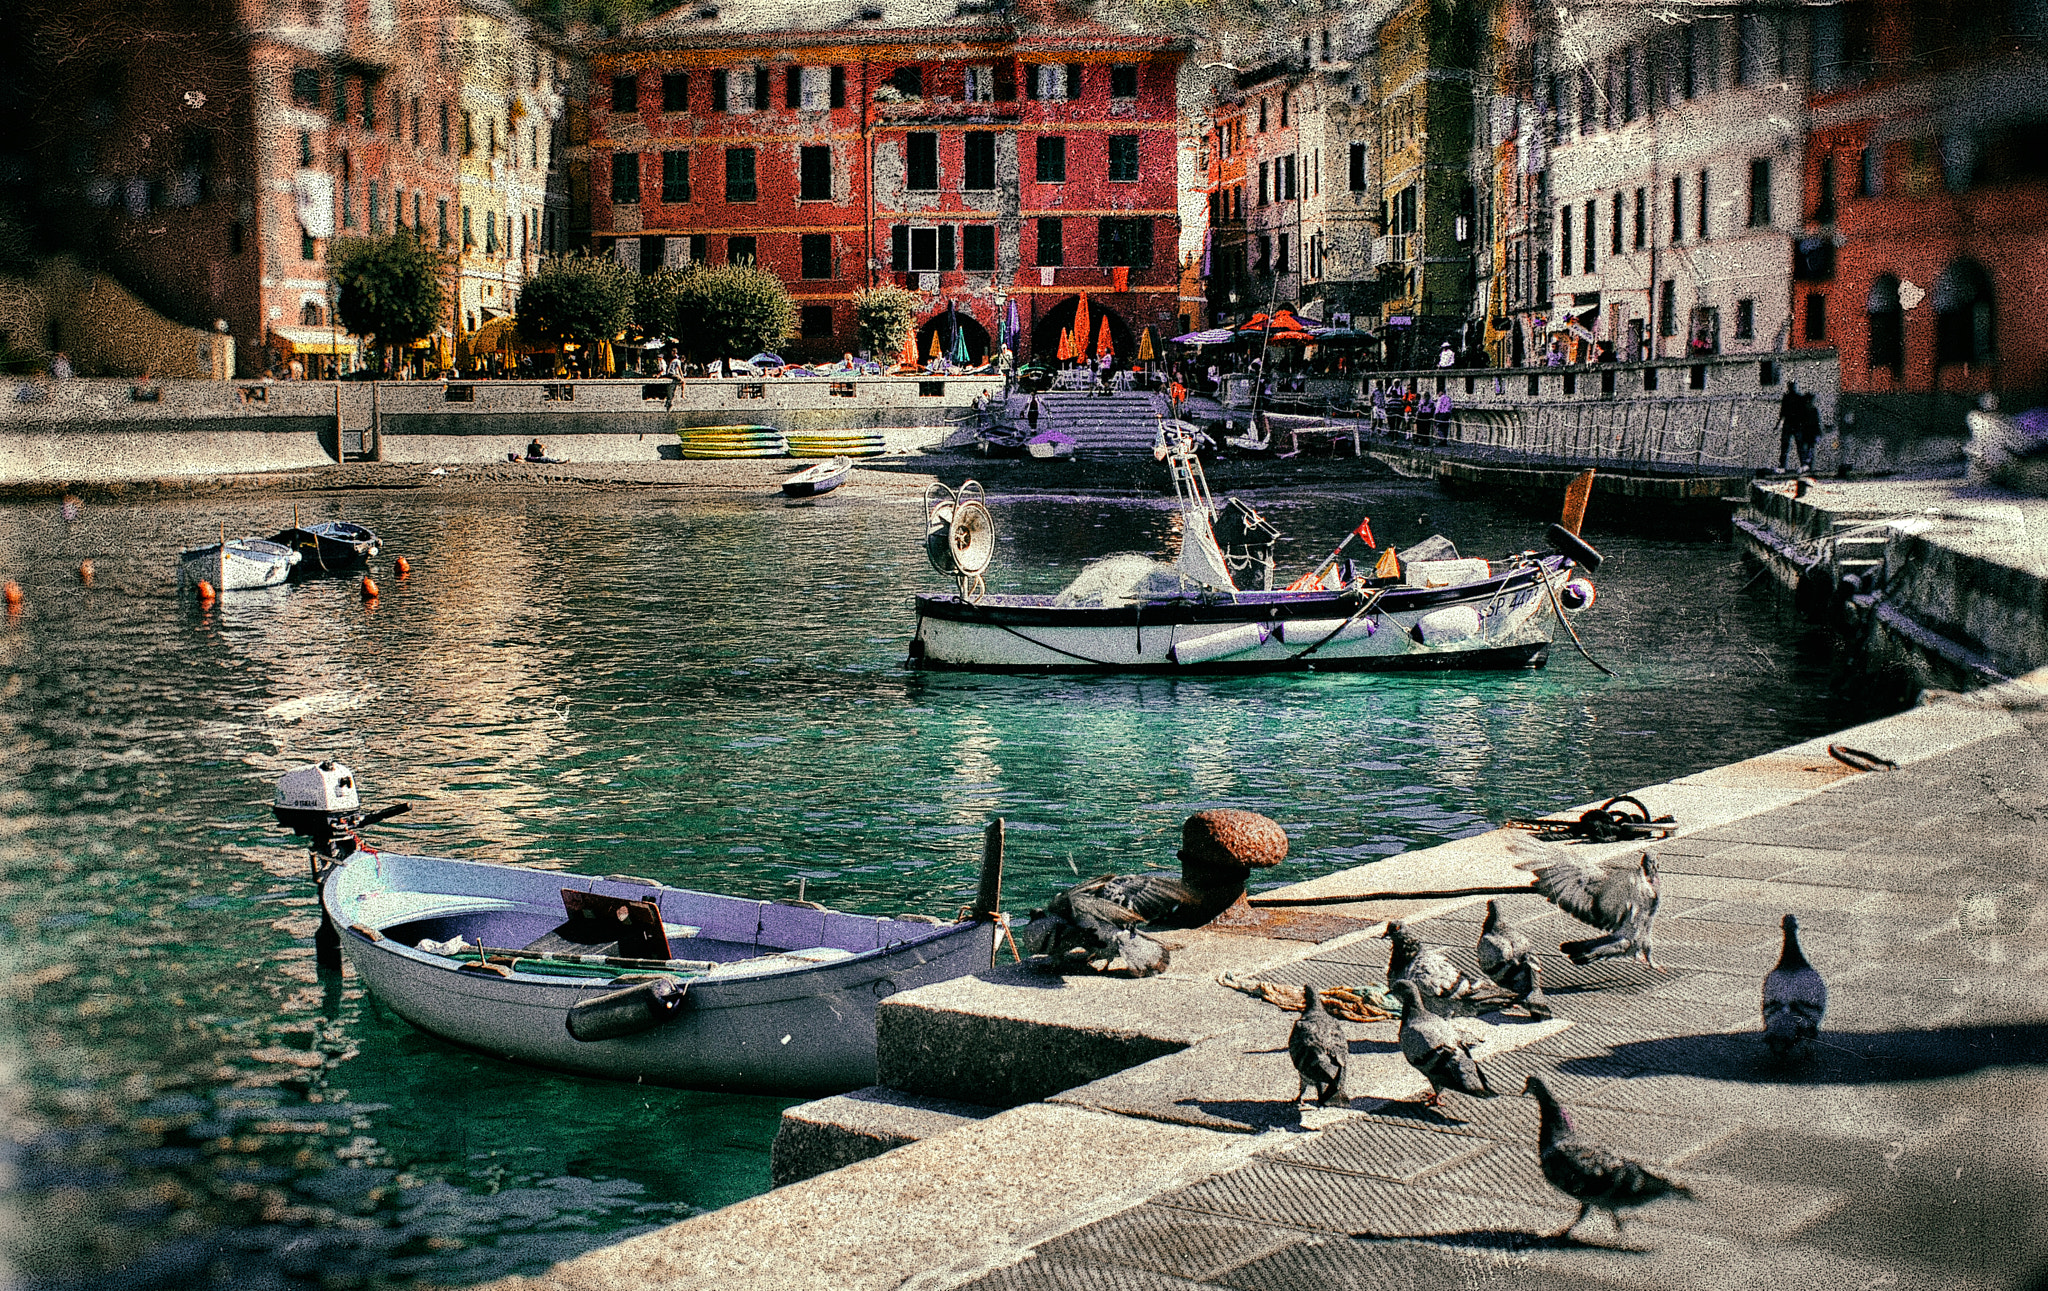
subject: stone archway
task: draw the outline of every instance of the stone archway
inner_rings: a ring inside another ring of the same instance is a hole
[[[950,358],[954,353],[952,333],[948,325],[948,312],[943,308],[919,326],[915,334],[919,365],[930,361],[933,337],[937,335],[942,353]],[[956,310],[955,314],[961,335],[965,339],[969,356],[969,366],[977,366],[991,358],[994,346],[988,330],[965,310]]]
[[[1030,356],[1049,363],[1056,362],[1061,333],[1073,326],[1079,299],[1078,294],[1064,299],[1040,315],[1031,332]],[[1088,302],[1090,335],[1085,343],[1090,356],[1104,319],[1108,320],[1113,348],[1120,364],[1128,366],[1134,361],[1138,336],[1118,312],[1091,297]]]

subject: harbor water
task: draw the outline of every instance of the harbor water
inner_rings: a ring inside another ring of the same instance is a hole
[[[295,764],[335,757],[356,769],[368,808],[409,800],[411,813],[374,829],[377,846],[661,881],[766,899],[799,895],[853,912],[953,914],[972,896],[983,824],[1009,820],[1008,907],[1022,912],[1076,877],[1173,861],[1182,819],[1204,806],[1248,807],[1285,825],[1293,853],[1271,880],[1294,881],[1736,759],[1863,720],[1869,703],[1838,685],[1824,639],[1799,630],[1726,545],[1607,539],[1596,608],[1575,620],[1605,677],[1561,638],[1548,669],[1510,674],[1308,674],[1253,677],[990,677],[906,672],[914,593],[946,586],[925,562],[916,496],[848,491],[805,506],[642,493],[396,493],[0,507],[0,565],[23,586],[26,608],[0,625],[5,691],[0,967],[7,1264],[30,1287],[454,1283],[522,1271],[763,1191],[781,1101],[557,1076],[464,1051],[413,1030],[345,977],[316,972],[306,855],[269,817],[270,782]],[[1535,543],[1541,524],[1389,481],[1250,499],[1288,534],[1283,575],[1311,565],[1366,513],[1381,541],[1403,546],[1442,531],[1468,555],[1497,555]],[[174,594],[177,547],[285,526],[295,504],[306,519],[346,516],[383,534],[375,602],[343,578],[232,596],[207,609]],[[1055,591],[1092,555],[1166,549],[1177,520],[1163,499],[997,497],[994,590]]]

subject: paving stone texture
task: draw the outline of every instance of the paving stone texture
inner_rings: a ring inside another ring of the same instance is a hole
[[[964,1284],[989,1291],[1216,1287],[1258,1291],[1357,1288],[2015,1288],[2048,1285],[2048,955],[2042,874],[2048,859],[2048,712],[2020,707],[2001,734],[1893,771],[1835,779],[1823,793],[1658,847],[1665,899],[1654,937],[1662,972],[1638,964],[1573,966],[1548,953],[1542,966],[1557,1015],[1576,1024],[1490,1058],[1485,1065],[1496,1089],[1519,1091],[1532,1071],[1547,1074],[1586,1135],[1682,1178],[1698,1199],[1666,1199],[1635,1213],[1621,1233],[1601,1214],[1561,1237],[1577,1207],[1543,1180],[1537,1158],[1538,1109],[1519,1092],[1482,1102],[1447,1094],[1443,1112],[1372,1094],[1390,1077],[1391,1028],[1351,1024],[1355,1100],[1349,1110],[1295,1112],[1285,1055],[1265,1055],[1285,1023],[1246,1029],[1060,1096],[1060,1101],[1125,1115],[1264,1132],[1255,1159],[1039,1245],[1029,1257]],[[1787,910],[1801,915],[1806,951],[1831,984],[1824,1043],[1811,1062],[1778,1066],[1761,1046],[1757,1000]],[[1385,943],[1360,939],[1274,976],[1326,984],[1381,980]],[[1514,897],[1503,904],[1541,949],[1584,932],[1538,899]],[[1425,938],[1467,952],[1482,909],[1471,906],[1416,925]]]

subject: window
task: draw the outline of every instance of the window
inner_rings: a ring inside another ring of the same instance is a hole
[[[807,305],[800,308],[800,336],[805,339],[821,339],[830,337],[833,333],[833,306],[827,305]]]
[[[744,203],[757,201],[756,170],[756,156],[754,148],[742,147],[725,149],[726,192],[725,199],[728,203]]]
[[[920,273],[945,271],[952,268],[954,249],[953,240],[954,228],[950,225],[937,227],[917,226],[897,226],[892,232],[892,248],[896,239],[905,245],[907,256],[906,267],[909,272]]]
[[[1066,139],[1059,136],[1040,136],[1036,141],[1036,180],[1042,183],[1064,183],[1066,179]]]
[[[828,106],[833,109],[843,108],[846,102],[845,87],[845,69],[843,65],[833,65],[828,70]]]
[[[1613,195],[1611,202],[1611,216],[1610,253],[1618,256],[1624,252],[1624,233],[1623,229],[1624,211],[1624,199],[1622,194],[1618,192]]]
[[[1127,65],[1113,65],[1110,70],[1110,97],[1114,99],[1135,99],[1138,95],[1138,66]]]
[[[294,68],[291,77],[291,96],[296,106],[318,108],[322,99],[322,72],[315,68]]]
[[[789,65],[784,68],[784,107],[790,109],[798,109],[804,106],[804,69],[795,65]]]
[[[1647,209],[1645,188],[1638,187],[1634,192],[1633,225],[1633,248],[1637,250],[1645,249],[1646,241]]]
[[[1904,315],[1899,296],[1900,280],[1891,274],[1882,274],[1874,281],[1867,300],[1868,330],[1867,364],[1873,368],[1888,368],[1897,376],[1902,372],[1904,360]]]
[[[751,107],[757,111],[765,111],[771,106],[771,73],[769,67],[763,66],[754,69]]]
[[[801,276],[806,279],[828,279],[832,277],[832,241],[830,233],[802,234],[801,241]]]
[[[662,74],[662,111],[667,112],[687,112],[689,105],[689,77],[687,72],[671,72]]]
[[[1284,91],[1279,95],[1279,116],[1278,121],[1279,127],[1283,129],[1289,125],[1289,100],[1290,96],[1288,92]]]
[[[906,98],[922,98],[924,94],[922,68],[918,66],[903,66],[894,70],[887,79],[886,84]]]
[[[300,132],[299,139],[299,167],[304,168],[309,168],[315,165],[310,132]]]
[[[970,132],[963,137],[964,171],[962,187],[969,190],[987,190],[996,188],[995,136],[991,131]]]
[[[1820,157],[1817,169],[1816,185],[1817,191],[1812,218],[1815,222],[1825,223],[1832,222],[1836,216],[1835,192],[1836,184],[1835,153],[1827,152]]]
[[[615,113],[633,113],[637,111],[638,80],[636,75],[613,76],[611,83],[611,111]]]
[[[472,221],[472,208],[465,204],[461,209],[461,247],[464,252],[474,248],[475,244]]]
[[[1696,198],[1697,213],[1696,226],[1696,236],[1701,240],[1706,240],[1708,235],[1709,191],[1709,172],[1703,169],[1698,175]]]
[[[752,236],[730,236],[727,241],[727,264],[742,265],[757,263],[757,239]]]
[[[1106,218],[1098,221],[1098,263],[1107,266],[1150,267],[1152,260],[1152,220],[1145,218]]]
[[[411,142],[415,148],[421,146],[421,99],[416,96],[411,99],[410,110],[412,127],[411,132]]]
[[[1277,236],[1277,249],[1276,272],[1283,275],[1291,272],[1290,265],[1289,246],[1290,238],[1288,233],[1280,232]]]
[[[994,70],[992,66],[977,65],[967,67],[964,74],[963,99],[969,102],[988,102],[994,100]]]
[[[1059,266],[1063,264],[1063,233],[1062,220],[1055,218],[1038,218],[1037,225],[1036,263],[1041,266]]]
[[[316,239],[302,230],[300,252],[302,261],[314,261],[317,257],[317,246]]]
[[[1082,97],[1083,85],[1083,65],[1079,63],[1067,63],[1064,68],[1064,78],[1065,98],[1069,100],[1077,100]]]
[[[970,224],[963,227],[962,268],[969,272],[993,272],[996,268],[996,228],[992,225],[982,225]]]
[[[830,200],[832,193],[831,149],[829,145],[806,145],[799,148],[800,200]]]
[[[1113,135],[1108,137],[1108,181],[1113,182],[1136,182],[1139,177],[1139,135]]]
[[[1573,272],[1573,211],[1571,205],[1567,204],[1560,207],[1560,239],[1559,270],[1561,276],[1571,276]]]
[[[690,181],[690,153],[684,150],[671,150],[662,152],[662,201],[666,203],[683,203],[691,200]]]
[[[1748,220],[1749,227],[1768,227],[1772,222],[1771,185],[1771,162],[1769,158],[1752,158],[1749,165]]]
[[[614,153],[611,160],[611,201],[616,204],[633,204],[640,200],[639,156],[635,153]]]
[[[1658,335],[1665,337],[1672,337],[1676,335],[1676,279],[1665,279],[1661,284],[1659,296]]]
[[[1963,258],[1948,265],[1936,280],[1930,295],[1935,314],[1936,364],[1986,362],[1995,354],[1993,286],[1989,277],[1977,262]]]
[[[1366,144],[1353,142],[1350,146],[1349,161],[1349,186],[1351,192],[1364,192],[1367,187],[1366,167],[1367,159]]]
[[[1821,342],[1827,340],[1826,296],[1821,293],[1808,293],[1805,298],[1804,338],[1811,342]]]
[[[1261,97],[1259,105],[1256,131],[1262,133],[1268,130],[1267,100]]]
[[[486,255],[497,255],[498,248],[497,229],[494,212],[486,211],[485,216],[485,243],[484,250]]]
[[[1734,338],[1743,340],[1754,339],[1754,300],[1746,298],[1737,300],[1735,310]]]
[[[1280,159],[1278,177],[1284,180],[1284,200],[1294,200],[1297,196],[1297,156],[1291,154]]]
[[[1253,267],[1257,274],[1266,275],[1270,273],[1272,260],[1272,246],[1270,234],[1259,234],[1256,239],[1256,260]]]
[[[1262,160],[1259,165],[1258,204],[1262,206],[1269,203],[1269,169],[1270,163]]]
[[[1670,241],[1674,246],[1682,242],[1684,225],[1684,212],[1682,178],[1674,175],[1671,181],[1670,210],[1671,218]]]
[[[496,119],[492,118],[488,123],[487,135],[488,143],[488,155],[495,158],[499,149],[499,142]]]
[[[913,191],[936,191],[939,187],[938,137],[937,132],[912,132],[907,135],[905,145],[906,167],[906,187]]]
[[[446,248],[450,243],[450,234],[448,216],[448,202],[446,198],[437,200],[437,242],[439,247]]]
[[[1027,64],[1027,96],[1034,100],[1076,99],[1080,97],[1081,79],[1079,64]]]
[[[1880,194],[1882,189],[1881,176],[1881,150],[1867,147],[1857,152],[1857,168],[1856,195],[1860,197],[1872,197]]]
[[[1588,200],[1585,204],[1585,217],[1583,243],[1582,272],[1593,273],[1596,265],[1597,231],[1597,202]]]
[[[995,65],[992,70],[993,78],[993,96],[996,101],[1005,102],[1015,101],[1017,94],[1015,62],[1005,60]]]
[[[349,79],[345,74],[337,72],[334,77],[334,95],[332,111],[332,119],[337,123],[346,124],[349,116]]]
[[[711,83],[712,111],[721,113],[729,111],[729,72],[725,69],[714,69],[711,74],[712,79]]]
[[[382,232],[379,184],[373,180],[367,183],[367,206],[369,230],[373,233]]]
[[[467,156],[472,155],[475,150],[475,139],[473,125],[473,119],[471,113],[465,110],[461,115],[461,147],[462,155]]]

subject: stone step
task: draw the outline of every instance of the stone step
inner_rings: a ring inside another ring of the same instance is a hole
[[[803,1180],[992,1116],[994,1109],[949,1099],[910,1094],[880,1085],[785,1108],[771,1151],[771,1180],[776,1187]]]

